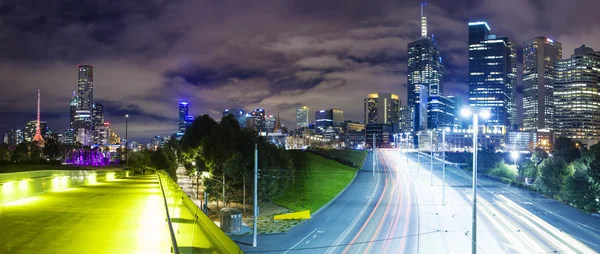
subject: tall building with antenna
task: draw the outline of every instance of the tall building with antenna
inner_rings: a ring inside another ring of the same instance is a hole
[[[430,95],[439,96],[443,94],[443,87],[440,82],[443,76],[443,66],[441,57],[433,36],[429,37],[428,32],[427,18],[424,11],[425,3],[421,4],[421,30],[420,37],[416,40],[408,44],[408,59],[407,106],[413,109],[413,130],[417,131],[420,130],[428,129],[428,101]]]

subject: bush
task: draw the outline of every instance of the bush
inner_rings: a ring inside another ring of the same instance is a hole
[[[359,169],[362,167],[364,162],[366,158],[367,153],[366,151],[352,150],[323,149],[312,149],[307,151],[309,151],[313,153],[321,156],[338,162],[344,165],[352,167]]]
[[[503,182],[508,183],[515,181],[518,174],[517,171],[516,167],[512,165],[509,165],[503,162],[500,162],[490,169],[486,170],[486,174],[504,179]]]

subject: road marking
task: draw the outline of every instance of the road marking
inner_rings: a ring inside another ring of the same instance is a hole
[[[301,243],[305,240],[316,231],[318,230],[316,229],[315,228],[312,232],[307,235],[302,239],[286,251],[282,254],[286,254],[287,253]],[[308,242],[307,243],[308,245]]]
[[[339,246],[340,244],[349,234],[356,226],[358,222],[363,216],[370,205],[370,204],[374,202],[373,196],[374,197],[379,187],[381,177],[377,177],[377,179],[375,187],[372,192],[370,196],[371,197],[354,219],[346,228],[342,233],[336,240],[332,245],[335,246]],[[337,250],[337,247],[331,247],[325,252],[328,253],[333,253],[336,248]]]

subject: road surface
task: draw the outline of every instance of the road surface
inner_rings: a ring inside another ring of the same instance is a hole
[[[333,202],[313,218],[285,233],[259,236],[257,248],[248,245],[251,241],[251,236],[233,237],[247,253],[470,253],[472,245],[472,180],[468,174],[454,167],[447,167],[446,175],[445,202],[442,202],[441,161],[434,160],[433,175],[430,170],[429,157],[421,156],[421,163],[417,164],[417,153],[406,156],[397,150],[380,149],[375,159],[377,166],[373,173],[373,156],[369,155],[365,164],[349,187]],[[534,193],[514,188],[492,180],[480,178],[478,195],[477,240],[477,253],[600,253],[600,219],[582,213],[572,208]]]

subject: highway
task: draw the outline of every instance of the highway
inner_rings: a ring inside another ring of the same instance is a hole
[[[477,243],[481,253],[600,253],[600,219],[580,212],[575,209],[533,192],[512,187],[485,177],[478,177],[478,218]],[[420,203],[430,202],[432,210],[428,213],[420,209],[419,225],[437,228],[442,232],[448,230],[450,234],[444,233],[420,238],[420,247],[433,246],[440,240],[444,242],[445,250],[435,247],[423,253],[466,253],[470,248],[470,236],[467,232],[471,229],[472,180],[470,172],[466,172],[453,166],[446,166],[446,203],[442,207],[442,161],[433,160],[433,187],[431,184],[430,157],[421,155],[420,169],[417,169],[417,156],[414,152],[407,157],[410,163],[406,164],[406,157],[397,151],[389,150],[381,152],[397,161],[404,161]],[[439,218],[437,226],[433,218],[429,222],[423,217],[429,214],[432,218],[434,211]],[[461,230],[466,239],[457,237]],[[450,213],[453,217],[448,217]]]
[[[377,164],[374,173],[371,154],[348,188],[333,202],[309,220],[283,234],[259,235],[257,248],[248,245],[251,241],[250,235],[233,237],[247,253],[471,253],[472,240],[471,224],[472,220],[472,180],[469,173],[452,166],[446,166],[445,204],[442,200],[442,162],[434,159],[433,175],[430,170],[430,157],[420,155],[421,162],[417,165],[417,154],[413,153],[406,156],[398,150],[379,149],[375,158]],[[477,253],[600,253],[600,219],[580,212],[570,207],[532,192],[511,187],[496,181],[480,177],[478,186]]]

